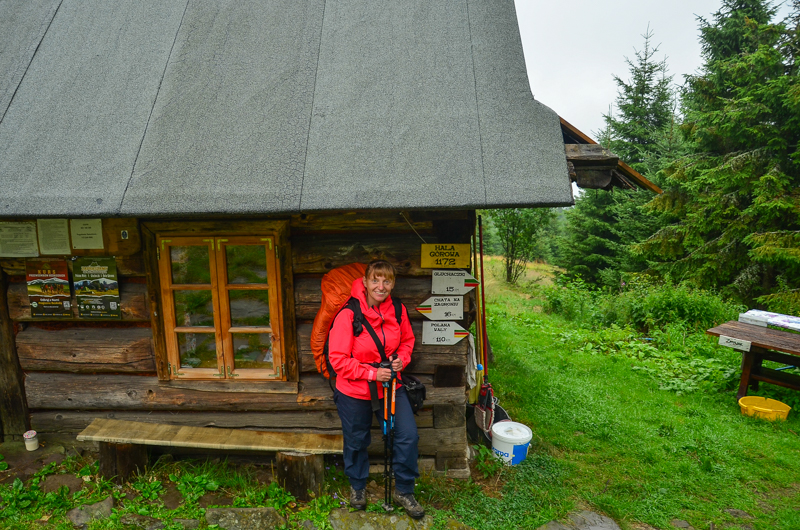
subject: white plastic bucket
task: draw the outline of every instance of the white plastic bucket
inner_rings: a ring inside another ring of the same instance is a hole
[[[506,465],[515,465],[525,460],[532,436],[532,430],[523,424],[510,421],[496,422],[492,427],[492,449],[497,456],[506,462]]]

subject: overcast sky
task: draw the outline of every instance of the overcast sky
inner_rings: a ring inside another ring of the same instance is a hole
[[[629,69],[625,62],[625,56],[635,61],[635,49],[642,49],[648,25],[653,33],[652,43],[660,46],[655,59],[661,60],[665,57],[674,81],[682,84],[684,75],[696,72],[701,67],[698,16],[711,20],[711,15],[719,9],[721,0],[591,0],[573,0],[569,3],[550,0],[515,0],[531,89],[536,99],[550,107],[566,120],[591,137],[604,126],[602,117],[617,96],[617,87],[613,80],[614,73],[625,80],[629,80]]]

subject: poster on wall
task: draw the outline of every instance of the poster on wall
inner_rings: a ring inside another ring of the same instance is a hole
[[[114,257],[82,257],[76,259],[73,264],[73,282],[80,318],[115,319],[121,319],[119,289],[116,265]]]
[[[0,257],[39,257],[39,252],[36,236],[36,224],[33,222],[0,222]]]
[[[27,290],[32,318],[72,318],[71,296],[67,262],[62,260],[44,261],[38,261],[26,260],[26,272]]]

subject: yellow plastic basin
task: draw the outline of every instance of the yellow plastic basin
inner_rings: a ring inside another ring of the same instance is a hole
[[[745,396],[740,399],[739,403],[742,413],[749,416],[754,416],[772,421],[777,420],[786,420],[791,407],[779,401],[773,399],[756,396]]]

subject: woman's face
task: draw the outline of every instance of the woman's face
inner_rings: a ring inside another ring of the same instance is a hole
[[[386,278],[382,275],[372,275],[368,278],[362,278],[366,289],[367,299],[369,307],[380,304],[388,298],[395,282]]]

